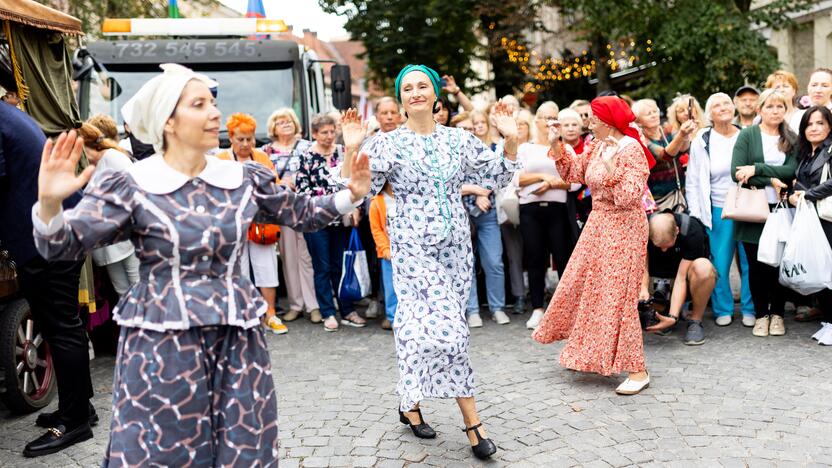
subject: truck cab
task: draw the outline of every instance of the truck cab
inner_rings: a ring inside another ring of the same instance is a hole
[[[216,91],[217,105],[224,118],[235,112],[243,112],[253,115],[258,123],[256,137],[260,144],[268,142],[267,121],[272,112],[283,107],[292,108],[299,117],[305,138],[310,138],[309,122],[315,114],[349,107],[349,80],[348,66],[333,66],[333,92],[326,93],[321,63],[313,51],[291,41],[264,39],[253,35],[263,30],[258,22],[275,20],[243,18],[239,19],[162,19],[105,20],[103,28],[106,35],[142,35],[150,39],[108,39],[92,42],[76,54],[76,77],[79,81],[78,97],[82,118],[98,113],[110,114],[121,125],[120,107],[149,79],[161,72],[159,64],[173,62],[181,64],[210,77],[219,84]],[[224,127],[220,137],[222,146],[228,145]],[[233,28],[234,24],[248,24],[254,26]],[[347,105],[333,106],[333,100]]]

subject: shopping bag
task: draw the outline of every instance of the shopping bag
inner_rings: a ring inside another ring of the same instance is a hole
[[[342,272],[338,290],[338,295],[341,300],[357,301],[369,295],[371,291],[371,283],[366,255],[366,253],[361,242],[357,228],[353,228],[350,238],[347,250],[343,253]]]
[[[832,251],[827,240],[813,205],[802,198],[798,203],[788,240],[785,247],[781,263],[779,280],[781,284],[803,295],[812,294],[832,286]]]
[[[515,226],[519,226],[519,198],[517,192],[517,187],[512,184],[510,184],[502,189],[497,191],[495,198],[497,209],[498,224],[502,225],[508,222]]]
[[[775,267],[780,266],[781,261],[790,230],[793,219],[792,211],[786,207],[782,200],[776,207],[765,223],[759,242],[757,260],[762,263]]]

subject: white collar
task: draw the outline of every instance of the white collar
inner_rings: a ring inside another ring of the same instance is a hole
[[[127,171],[141,189],[149,193],[160,195],[168,194],[177,190],[192,179],[186,175],[175,170],[166,163],[161,155],[157,153],[132,165]],[[243,165],[235,161],[221,160],[213,156],[206,155],[207,165],[200,174],[193,179],[200,179],[213,186],[224,189],[236,189],[242,185],[243,177]]]

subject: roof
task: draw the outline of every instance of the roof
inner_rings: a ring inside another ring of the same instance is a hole
[[[0,0],[0,19],[7,20],[38,28],[50,30],[68,34],[79,35],[84,35],[82,29],[80,20],[64,13],[31,0]]]

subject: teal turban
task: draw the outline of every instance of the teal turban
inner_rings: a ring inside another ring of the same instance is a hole
[[[401,103],[400,88],[402,79],[409,73],[415,71],[420,71],[426,74],[432,83],[437,99],[440,95],[440,77],[436,71],[431,68],[424,65],[417,65],[411,64],[404,67],[399,73],[395,81],[395,91],[396,99]]]

